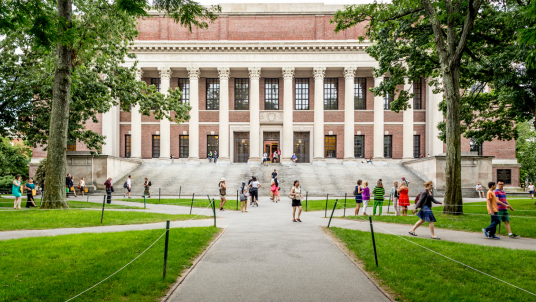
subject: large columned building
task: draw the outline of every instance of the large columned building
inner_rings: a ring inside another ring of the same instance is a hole
[[[379,64],[364,51],[370,43],[359,43],[358,38],[364,31],[364,23],[336,34],[330,20],[341,6],[316,4],[223,4],[219,18],[206,31],[194,28],[192,32],[155,12],[148,18],[139,21],[139,36],[130,50],[137,55],[138,79],[154,85],[165,94],[169,88],[182,90],[182,100],[191,104],[190,119],[182,124],[141,115],[136,107],[125,113],[117,106],[101,117],[100,124],[87,125],[107,137],[102,153],[112,156],[147,160],[168,159],[172,155],[176,160],[194,164],[205,161],[209,152],[219,152],[218,163],[260,163],[263,154],[281,150],[283,164],[295,153],[299,162],[316,164],[333,163],[352,164],[368,158],[384,161],[399,161],[442,154],[447,150],[439,139],[437,125],[443,118],[438,106],[443,96],[434,93],[427,78],[407,82],[399,87],[414,94],[410,109],[396,114],[389,108],[396,95],[374,96],[369,88],[377,86],[389,75],[374,77],[373,70]],[[515,155],[515,142],[495,141],[478,146],[468,139],[463,139],[463,152],[475,155],[493,156],[494,176],[507,170],[518,186],[519,172]],[[75,144],[73,148],[83,149]]]

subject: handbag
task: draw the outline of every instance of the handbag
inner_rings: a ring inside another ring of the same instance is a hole
[[[79,185],[76,187],[79,189],[81,189],[81,186]]]
[[[84,192],[87,193],[88,193],[88,188],[86,187],[84,187]]]
[[[271,187],[271,191],[274,192],[276,191],[277,185],[276,187],[275,182]]]
[[[69,193],[69,188],[66,188],[66,193]]]
[[[73,192],[74,192],[74,186],[69,189]]]
[[[36,190],[34,189],[30,190],[32,191],[32,196],[35,196],[36,194]]]

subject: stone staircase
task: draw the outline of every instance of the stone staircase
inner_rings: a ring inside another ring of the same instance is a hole
[[[179,189],[182,196],[190,196],[194,193],[200,197],[219,195],[218,186],[220,178],[225,178],[227,185],[227,193],[230,199],[234,199],[242,181],[247,182],[254,174],[262,185],[259,194],[264,196],[269,195],[271,174],[276,168],[281,190],[281,196],[287,196],[294,180],[299,180],[303,192],[307,192],[310,197],[341,196],[347,193],[349,197],[353,198],[352,192],[358,179],[369,181],[369,187],[373,188],[376,184],[377,180],[382,178],[387,195],[395,179],[401,182],[401,176],[410,181],[410,196],[415,196],[422,191],[423,180],[409,169],[398,163],[376,162],[372,164],[345,165],[339,164],[328,164],[321,166],[302,164],[288,166],[279,164],[272,164],[265,166],[243,164],[217,165],[213,163],[203,163],[199,165],[191,165],[183,163],[172,163],[168,161],[146,162],[131,172],[132,178],[132,192],[134,197],[143,195],[143,188],[144,176],[152,182],[151,191],[152,196],[158,196],[159,187],[162,196],[179,195]],[[116,189],[115,195],[124,193],[123,185],[127,176],[113,182]]]

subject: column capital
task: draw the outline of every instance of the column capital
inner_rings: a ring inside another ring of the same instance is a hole
[[[313,68],[313,75],[315,80],[323,80],[325,75],[326,68],[324,67],[315,67],[317,68]]]
[[[220,80],[228,80],[230,77],[230,68],[224,67],[219,67],[217,68]]]
[[[292,80],[294,76],[295,67],[283,67],[282,69],[282,73],[284,80]]]
[[[189,77],[190,80],[198,80],[200,77],[200,69],[196,67],[188,67],[187,70]]]
[[[136,75],[136,79],[139,81],[141,81],[144,72],[142,68],[140,68],[135,71]]]
[[[172,72],[172,70],[170,68],[166,67],[159,67],[158,69],[160,76],[160,78],[167,78],[167,79],[171,78]]]
[[[343,72],[344,74],[345,79],[353,78],[355,77],[355,73],[357,68],[355,67],[345,67]]]
[[[249,67],[248,69],[249,73],[249,77],[253,80],[253,79],[258,80],[260,79],[261,75],[261,68],[257,67]]]

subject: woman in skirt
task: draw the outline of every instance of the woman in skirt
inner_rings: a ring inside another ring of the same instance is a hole
[[[399,206],[401,210],[402,214],[402,216],[407,216],[407,209],[410,204],[409,198],[408,194],[409,190],[405,183],[406,182],[402,182],[399,189],[398,188],[399,198]]]
[[[301,193],[301,190],[299,186],[299,181],[295,179],[294,184],[294,185],[291,190],[290,195],[291,200],[292,198],[293,216],[293,222],[301,222],[300,217],[302,210],[301,200],[303,197]],[[295,218],[296,212],[298,209],[298,213],[297,218]]]
[[[357,194],[355,196],[356,204],[355,213],[354,211],[355,216],[358,216],[360,207],[363,201],[362,196],[362,189],[361,184],[362,186],[362,180],[358,180],[357,182],[357,186],[355,187],[355,191],[353,191]]]
[[[438,204],[442,204],[442,202],[437,201],[433,198],[432,194],[433,184],[431,181],[426,181],[424,185],[426,189],[421,193],[415,209],[413,211],[414,214],[418,208],[422,208],[417,215],[420,219],[409,232],[409,235],[416,236],[415,231],[421,224],[425,222],[429,222],[430,232],[431,230],[432,239],[441,239],[435,235],[434,228],[434,223],[436,220],[431,209],[433,203]]]

